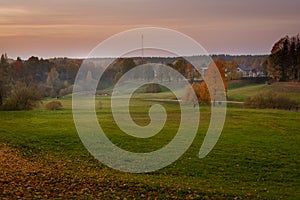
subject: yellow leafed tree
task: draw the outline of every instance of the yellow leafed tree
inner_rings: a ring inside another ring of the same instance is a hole
[[[197,101],[202,104],[206,104],[210,105],[211,102],[214,102],[220,100],[224,97],[224,89],[222,88],[225,88],[225,94],[227,98],[227,84],[224,69],[226,63],[222,60],[218,60],[216,61],[211,63],[205,73],[205,77],[204,80],[206,80],[199,83],[195,83],[197,82],[192,83],[192,88],[194,91],[196,95],[197,99],[194,99],[192,94],[191,87],[186,87],[185,93],[182,100],[185,102],[193,102]]]

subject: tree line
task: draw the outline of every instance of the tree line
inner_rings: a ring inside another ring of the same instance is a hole
[[[72,93],[75,79],[80,67],[83,63],[83,59],[58,58],[45,59],[32,56],[28,60],[23,60],[19,57],[15,60],[9,59],[6,54],[2,54],[0,62],[0,109],[12,109],[17,110],[33,108],[38,101],[46,97],[59,98]],[[265,55],[254,56],[250,55],[237,56],[225,55],[213,55],[211,56],[215,62],[224,80],[224,86],[227,80],[241,79],[242,74],[238,69],[240,65],[248,66],[251,70],[262,71],[271,79],[275,81],[300,81],[300,42],[299,35],[290,37],[288,36],[282,38],[275,43],[269,56]],[[127,72],[139,65],[150,63],[159,63],[167,65],[180,73],[193,84],[194,89],[199,98],[203,102],[209,102],[210,98],[206,93],[208,87],[200,83],[203,78],[201,72],[196,71],[193,65],[183,58],[177,57],[171,57],[167,58],[161,57],[151,57],[141,58],[138,57],[134,58],[118,58],[106,68],[99,67],[98,59],[97,58],[84,61],[86,66],[77,77],[83,81],[93,81],[98,80],[99,75],[102,74],[100,81],[99,80],[97,90],[109,89]],[[148,71],[136,71],[137,75],[133,75],[149,81],[155,77],[161,81],[171,81],[171,79],[176,79],[180,82],[180,76],[177,77],[164,71],[162,67],[155,70],[151,68],[144,68]],[[151,85],[144,91],[149,92],[158,92],[162,90],[156,85]],[[194,62],[205,60],[205,56],[191,56],[187,60]],[[107,62],[111,61],[111,58],[107,58]]]
[[[22,60],[19,57],[15,60],[9,59],[6,54],[2,54],[0,62],[0,109],[11,110],[26,110],[31,109],[36,105],[38,101],[45,97],[56,97],[70,93],[78,70],[81,64],[81,60],[64,58],[44,59],[32,56],[27,60]]]

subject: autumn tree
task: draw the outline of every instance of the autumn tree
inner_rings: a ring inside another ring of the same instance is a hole
[[[194,102],[198,101],[199,94],[200,90],[198,90],[192,86],[191,88],[190,85],[187,85],[185,88],[183,98],[182,96],[182,101],[185,103]],[[195,99],[195,96],[193,94],[193,92],[195,93],[196,97]]]
[[[205,81],[206,87],[203,86],[203,93],[209,93],[210,97],[212,102],[215,103],[215,101],[220,100],[223,96],[224,94],[222,93],[225,92],[225,96],[227,97],[227,81],[224,70],[225,69],[226,61],[218,59],[210,64],[205,74]],[[209,90],[207,85],[209,85],[210,89],[210,92]],[[224,91],[223,91],[223,87],[226,90]],[[221,80],[220,78],[221,76]]]
[[[0,110],[3,103],[3,90],[2,92],[3,88],[3,72],[1,68],[0,69]]]
[[[300,61],[299,63],[300,50],[299,45],[300,47],[300,42],[299,35],[291,37],[287,36],[286,36],[275,43],[271,51],[271,53],[268,59],[267,66],[267,70],[269,77],[277,81],[289,81],[296,80],[300,81]]]
[[[91,82],[93,80],[92,75],[92,73],[89,69],[86,76],[86,81],[89,82]]]
[[[7,60],[8,58],[6,53],[1,55],[1,59],[0,63],[3,64],[7,63]]]
[[[23,79],[23,81],[25,81],[24,78],[27,76],[25,75],[24,77],[24,64],[22,60],[18,57],[16,61],[16,62],[13,63],[12,68],[12,76],[14,79],[15,80],[19,80]]]
[[[204,81],[200,83],[195,82],[191,85],[196,95],[197,99],[198,102],[202,104],[210,104],[213,100],[213,104],[216,101],[221,100],[224,95],[227,96],[227,81],[226,79],[224,70],[226,63],[223,59],[221,59],[211,63],[205,73]],[[196,100],[192,98],[191,91],[190,87],[186,87],[185,93],[183,97],[183,101],[188,102],[193,102]],[[210,92],[208,86],[208,84],[210,87]],[[225,91],[222,89],[225,88]],[[220,79],[221,76],[221,81]]]
[[[192,83],[194,82],[195,74],[196,74],[195,71],[196,71],[194,67],[191,63],[187,63],[186,66],[185,75],[186,73],[186,78]]]
[[[225,70],[224,70],[227,76],[228,80],[233,80],[240,79],[242,77],[242,73],[237,71],[239,66],[238,61],[235,57],[233,60],[226,62],[225,66]]]
[[[59,74],[56,69],[57,68],[53,67],[48,74],[47,80],[46,84],[51,88],[50,95],[52,97],[57,97],[60,89],[62,89],[62,84],[63,84],[61,80],[59,78]]]
[[[161,82],[165,81],[169,81],[170,83],[171,79],[171,73],[169,69],[168,70],[167,66],[172,67],[172,64],[168,64],[164,65],[159,65],[157,68],[156,74],[156,78]]]
[[[8,71],[9,65],[7,61],[7,56],[6,54],[2,54],[1,56],[0,67],[0,110],[1,108],[6,94],[7,88],[7,79],[9,79],[9,76],[7,75]]]
[[[186,85],[185,92],[185,93],[182,99],[184,103],[190,102],[194,103],[198,102],[201,104],[206,104],[210,105],[211,100],[210,97],[207,86],[204,81],[200,82],[195,82],[191,84],[191,87],[187,86]],[[196,93],[195,94],[195,96],[194,96],[192,92]]]
[[[114,83],[116,84],[122,76],[122,73],[121,72],[117,72],[114,78]]]
[[[29,83],[20,82],[16,82],[11,88],[11,89],[7,97],[3,103],[3,105],[2,109],[5,110],[30,110],[34,108],[38,105],[42,98],[41,93],[41,89],[40,84],[36,83],[28,82]]]
[[[124,74],[130,70],[131,69],[135,67],[136,65],[133,59],[134,58],[124,58],[122,62],[122,66],[121,70],[122,74]]]
[[[211,98],[209,93],[208,90],[207,84],[203,81],[199,84],[198,85],[200,86],[195,87],[194,85],[193,88],[196,92],[198,99],[199,103],[204,104],[210,105],[211,103]],[[195,85],[195,84],[196,83],[192,84]],[[199,96],[198,94],[199,92]]]
[[[188,63],[185,59],[181,58],[179,59],[174,63],[173,68],[177,71],[182,75],[186,77],[187,63]],[[176,76],[177,81],[179,81],[181,78],[181,76]]]
[[[155,73],[152,65],[150,64],[145,64],[145,68],[144,66],[143,69],[142,75],[139,75],[144,79],[142,80],[146,80],[149,81],[154,79],[155,75]]]

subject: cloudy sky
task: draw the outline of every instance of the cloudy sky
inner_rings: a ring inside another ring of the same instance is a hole
[[[112,35],[129,29],[141,27],[162,27],[177,30],[195,39],[211,54],[225,53],[230,54],[268,54],[274,42],[285,35],[294,35],[300,33],[300,0],[294,0],[254,0],[250,1],[238,0],[141,0],[53,0],[49,1],[31,0],[0,0],[0,54],[5,52],[14,59],[17,55],[25,59],[32,55],[43,57],[58,57],[62,56],[73,57],[85,57],[99,43]]]

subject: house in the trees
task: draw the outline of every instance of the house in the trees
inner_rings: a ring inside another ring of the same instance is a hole
[[[251,68],[246,66],[240,65],[239,66],[237,70],[238,72],[242,72],[243,73],[243,77],[250,77],[251,74],[252,76]]]
[[[258,67],[254,69],[251,69],[251,67],[240,65],[239,64],[238,70],[237,68],[238,72],[242,72],[244,78],[245,77],[266,77],[265,73],[264,72],[262,67]]]
[[[252,71],[252,77],[266,77],[266,75],[263,69],[263,67],[258,67],[253,70]]]

